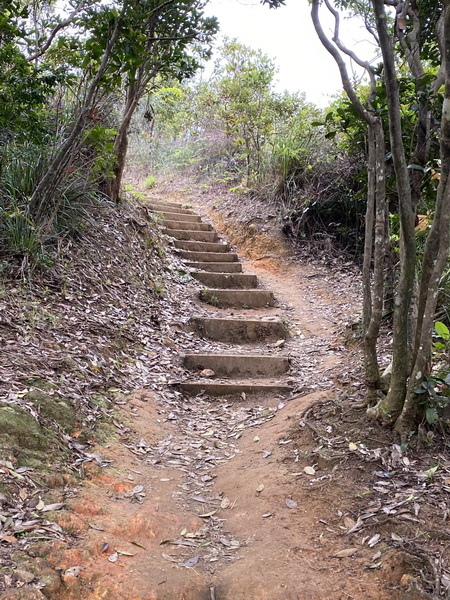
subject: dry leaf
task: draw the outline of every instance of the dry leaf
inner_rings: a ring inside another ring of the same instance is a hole
[[[375,546],[380,540],[381,536],[380,534],[375,534],[368,542],[368,546],[371,547]]]
[[[229,498],[226,497],[222,499],[221,504],[221,508],[224,509],[228,508],[230,506],[231,502],[229,499]]]
[[[349,557],[353,555],[357,552],[357,548],[348,548],[339,551],[332,555],[334,557],[340,558],[344,558]]]
[[[46,505],[41,509],[38,509],[43,511],[41,512],[47,512],[60,510],[65,507],[65,503],[56,503],[52,504]]]
[[[186,567],[191,568],[196,565],[199,561],[200,557],[199,555],[196,555],[186,560],[183,564]]]
[[[356,522],[351,518],[347,516],[345,516],[343,521],[345,526],[348,530],[353,528],[356,524]]]
[[[64,575],[70,576],[73,577],[78,577],[80,573],[83,569],[84,567],[77,565],[78,566],[71,567],[67,569],[64,573]]]
[[[217,513],[217,509],[210,512],[198,515],[200,516],[198,517],[204,518],[208,518],[212,516]]]
[[[14,544],[18,542],[17,538],[11,535],[4,535],[6,536],[0,537],[0,543],[1,543],[5,542],[9,544]]]

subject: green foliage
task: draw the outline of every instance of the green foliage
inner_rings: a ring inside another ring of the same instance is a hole
[[[54,190],[51,203],[44,207],[31,208],[29,200],[33,189],[47,167],[51,152],[33,143],[24,144],[10,143],[5,151],[3,170],[0,177],[0,246],[2,259],[11,259],[13,264],[20,264],[21,268],[48,265],[57,238],[64,234],[76,235],[82,231],[84,223],[89,217],[89,208],[98,201],[95,187],[90,183],[82,170],[77,170],[67,175],[61,186]]]
[[[151,189],[155,187],[156,187],[156,177],[151,175],[150,175],[146,177],[144,183],[144,187],[147,189]]]

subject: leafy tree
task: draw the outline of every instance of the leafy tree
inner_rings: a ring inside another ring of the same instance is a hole
[[[381,399],[369,410],[369,414],[394,425],[402,435],[407,435],[422,417],[422,396],[417,393],[420,383],[429,376],[433,322],[439,282],[448,259],[450,195],[448,188],[449,149],[448,144],[449,113],[446,108],[450,70],[442,58],[448,50],[450,35],[449,2],[445,2],[442,14],[439,3],[432,2],[419,12],[417,2],[402,2],[395,0],[355,1],[351,0],[323,1],[335,20],[334,38],[329,39],[321,29],[319,17],[320,0],[312,0],[312,16],[319,38],[338,64],[344,88],[353,107],[367,124],[369,133],[368,204],[366,224],[364,279],[364,307],[366,378],[369,388],[381,395]],[[386,249],[385,152],[389,147],[391,153],[397,194],[400,229],[400,268],[396,292],[394,315],[392,373],[386,390],[379,375],[376,346],[383,299],[384,276],[382,267]],[[418,252],[415,231],[415,218],[422,199],[423,181],[430,150],[431,126],[439,108],[439,91],[444,81],[446,86],[441,121],[440,157],[442,168],[433,211],[433,217],[423,252]],[[339,40],[339,14],[344,8],[363,18],[368,30],[375,38],[382,51],[382,69],[376,69],[362,61]],[[347,56],[366,69],[371,82],[371,95],[365,105],[361,103],[348,77],[343,55]],[[405,109],[404,89],[408,78],[414,88],[415,104]],[[262,0],[273,8],[284,4],[284,0]],[[395,8],[395,20],[391,18],[386,6]],[[404,122],[413,123],[408,137]],[[389,138],[384,134],[385,128],[389,130]],[[374,257],[373,277],[370,271]],[[375,216],[375,235],[372,225]]]

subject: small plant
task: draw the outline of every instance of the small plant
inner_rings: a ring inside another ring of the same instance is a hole
[[[156,177],[151,175],[147,176],[144,182],[144,185],[145,189],[151,189],[155,187],[156,187]]]
[[[450,331],[444,323],[437,321],[435,324],[435,334],[439,339],[433,343],[433,361],[436,365],[433,373],[425,380],[421,383],[420,387],[414,390],[415,393],[424,397],[424,414],[425,420],[428,424],[432,425],[436,424],[450,405],[450,376],[448,364],[448,359],[450,348]]]

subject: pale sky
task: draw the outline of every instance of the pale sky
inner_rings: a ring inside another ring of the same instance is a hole
[[[274,59],[279,69],[277,91],[285,90],[305,92],[308,100],[323,107],[329,104],[331,96],[342,89],[339,73],[335,63],[318,39],[311,21],[309,4],[307,0],[287,0],[285,5],[275,10],[261,5],[258,0],[210,0],[205,14],[217,16],[221,27],[221,35],[237,39],[242,43],[255,49],[260,49]],[[367,34],[358,22],[351,20],[343,23],[343,39],[352,50],[362,54],[369,51],[373,54],[372,47],[362,46],[358,40],[367,39]],[[349,33],[345,38],[345,27]]]

